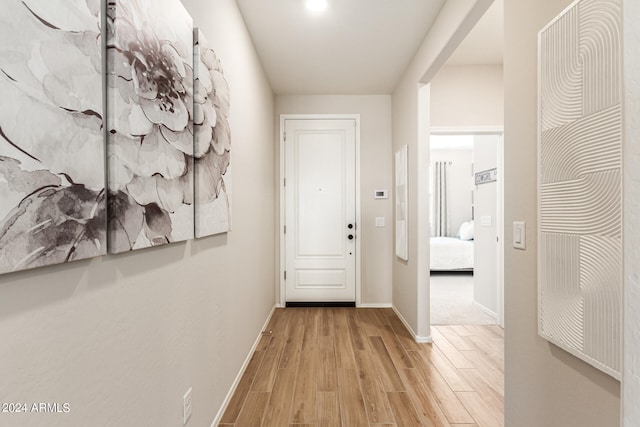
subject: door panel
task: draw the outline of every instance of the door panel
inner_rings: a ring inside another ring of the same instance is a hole
[[[285,173],[286,177],[285,196],[286,213],[285,220],[287,233],[285,237],[286,253],[286,302],[355,301],[355,237],[355,120],[285,120]]]

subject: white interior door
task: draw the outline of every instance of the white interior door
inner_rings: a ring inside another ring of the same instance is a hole
[[[356,276],[356,167],[356,121],[352,119],[286,119],[284,139],[285,149],[285,302],[355,302]]]

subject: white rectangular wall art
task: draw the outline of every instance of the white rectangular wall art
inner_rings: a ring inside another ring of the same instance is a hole
[[[622,190],[621,163],[622,158],[621,17],[621,0],[581,0],[574,3],[539,33],[538,195],[539,199],[538,288],[539,335],[603,371],[619,379],[621,371],[622,293]]]
[[[193,79],[193,20],[179,0],[110,0],[107,5],[107,126],[108,132],[107,153],[109,202],[108,207],[109,252],[115,253],[190,239],[194,237],[194,200]]]
[[[197,27],[194,31],[194,124],[195,146],[195,237],[202,237],[222,233],[229,231],[231,215],[231,139],[228,119],[230,111],[230,91],[219,59]]]
[[[106,212],[103,122],[101,0],[4,0],[0,10],[0,273],[20,270],[97,256],[106,253]]]
[[[395,154],[395,197],[396,213],[395,217],[396,227],[395,226],[396,240],[395,246],[396,250],[396,256],[401,259],[407,261],[408,259],[408,165],[408,147],[404,144]]]

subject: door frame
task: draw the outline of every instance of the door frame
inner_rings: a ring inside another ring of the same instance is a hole
[[[286,193],[284,183],[284,178],[286,173],[285,156],[285,120],[355,120],[356,125],[355,138],[355,188],[356,242],[355,301],[357,308],[361,303],[361,233],[357,231],[361,229],[361,191],[360,168],[360,114],[281,114],[279,128],[279,164],[280,168],[278,182],[280,201],[280,211],[278,228],[279,244],[279,277],[277,281],[279,289],[278,307],[286,307],[286,284],[284,278],[284,273],[286,266],[286,245],[284,229],[286,210]]]
[[[499,135],[497,164],[498,174],[498,184],[496,193],[497,203],[502,209],[498,209],[496,221],[496,231],[498,239],[497,257],[497,300],[496,321],[498,325],[504,328],[504,290],[505,286],[504,279],[504,253],[505,249],[504,232],[505,228],[504,219],[504,209],[505,205],[504,194],[504,127],[499,126],[481,127],[429,127],[429,136],[434,134],[439,135]]]

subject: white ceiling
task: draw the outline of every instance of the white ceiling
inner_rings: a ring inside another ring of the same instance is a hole
[[[329,0],[328,9],[320,15],[307,12],[303,0],[236,0],[239,6],[275,94],[380,94],[391,93],[401,74],[407,67],[435,19],[445,0]]]
[[[321,14],[310,13],[305,7],[304,0],[236,0],[274,91],[277,95],[334,94],[387,94],[392,92],[397,82],[415,54],[446,0],[328,0],[329,8]],[[502,0],[495,0],[500,6],[492,5],[472,37],[467,37],[453,57],[452,63],[502,63]]]

